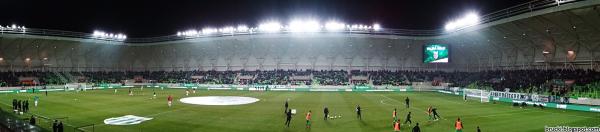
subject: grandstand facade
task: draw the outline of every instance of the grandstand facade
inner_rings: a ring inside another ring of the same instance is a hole
[[[417,70],[476,71],[500,69],[588,69],[599,70],[600,46],[600,31],[599,0],[566,2],[561,5],[540,1],[527,3],[484,16],[485,20],[481,25],[454,32],[386,29],[376,32],[267,33],[256,34],[209,36],[193,38],[179,38],[175,36],[168,36],[152,38],[133,38],[122,42],[91,39],[89,34],[39,29],[33,29],[28,33],[3,32],[0,36],[0,70],[5,71],[187,71],[197,70],[202,71],[234,71],[243,70],[247,71],[280,69],[287,70],[356,70],[367,71],[390,70]],[[450,48],[450,64],[429,64],[421,62],[423,45],[432,43],[448,44]]]

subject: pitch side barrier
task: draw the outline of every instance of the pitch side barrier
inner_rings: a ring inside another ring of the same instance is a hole
[[[600,106],[581,105],[577,104],[565,104],[549,102],[542,102],[545,100],[534,101],[524,100],[520,100],[523,99],[527,99],[521,96],[526,94],[520,93],[513,93],[505,92],[491,91],[488,97],[487,96],[488,101],[483,101],[481,102],[497,101],[509,103],[518,103],[520,104],[524,102],[525,103],[529,105],[541,105],[548,108],[555,108],[560,109],[573,110],[591,112],[600,112]],[[455,88],[457,89],[452,89],[438,90],[437,92],[454,95],[461,96],[465,97],[465,95],[462,88]],[[481,96],[473,95],[467,95],[467,97],[481,98]],[[506,93],[504,94],[497,94],[499,93]],[[532,99],[531,97],[527,98],[528,99]],[[495,94],[493,92],[499,92]],[[504,96],[505,97],[500,97],[500,96]]]

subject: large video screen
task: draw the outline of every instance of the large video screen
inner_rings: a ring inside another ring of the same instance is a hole
[[[428,44],[424,46],[423,61],[425,63],[448,63],[449,61],[449,49],[447,45],[441,44]]]

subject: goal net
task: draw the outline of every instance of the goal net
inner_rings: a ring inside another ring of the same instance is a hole
[[[65,90],[71,90],[84,91],[88,89],[91,89],[91,87],[90,87],[85,83],[68,83],[64,85]]]
[[[463,98],[467,99],[468,97],[472,98],[476,98],[482,102],[489,102],[490,100],[490,91],[477,89],[463,89]]]

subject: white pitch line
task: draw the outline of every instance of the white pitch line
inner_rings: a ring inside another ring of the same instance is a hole
[[[145,116],[148,117],[153,117],[167,113],[168,113],[181,110],[185,109],[187,108],[181,108],[177,109],[168,111],[165,111],[153,114],[147,115]]]
[[[380,100],[380,103],[383,104],[392,106],[396,106],[395,105],[389,104],[384,102],[385,98],[384,100]]]

